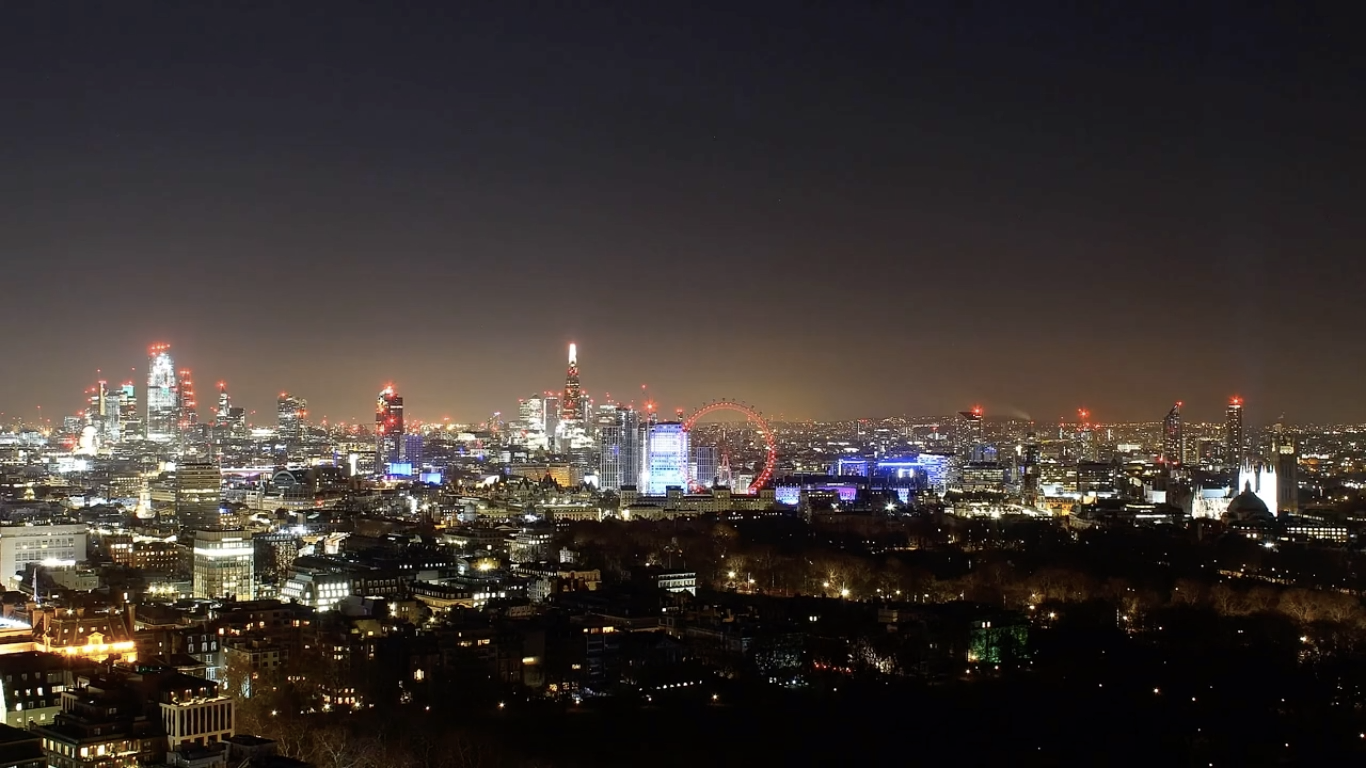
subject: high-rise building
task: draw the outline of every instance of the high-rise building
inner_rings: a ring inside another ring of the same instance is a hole
[[[979,461],[984,442],[983,417],[983,410],[979,406],[967,411],[959,412],[960,419],[957,431],[957,452],[963,461]]]
[[[175,491],[175,510],[177,518],[183,527],[196,529],[217,527],[220,523],[220,510],[222,498],[222,476],[219,466],[209,463],[181,463],[176,466],[174,487]]]
[[[409,467],[414,475],[419,474],[424,460],[424,441],[422,434],[411,433],[403,435],[401,443],[401,462]]]
[[[405,434],[403,398],[397,394],[392,386],[388,386],[379,394],[376,404],[376,471],[382,474],[387,471],[388,465],[402,463],[403,447],[403,435]]]
[[[196,530],[194,536],[193,563],[193,597],[207,599],[234,597],[240,600],[251,600],[255,595],[254,560],[255,553],[251,531],[231,530]]]
[[[630,407],[611,405],[599,409],[598,432],[600,450],[599,471],[599,485],[604,490],[618,491],[624,486],[634,486],[638,483],[641,471],[641,426],[638,413]]]
[[[225,382],[220,382],[218,403],[214,421],[215,438],[219,440],[228,439],[245,439],[248,432],[245,419],[245,410],[241,407],[233,406]]]
[[[569,364],[566,376],[566,383],[559,402],[559,418],[555,433],[556,450],[563,452],[576,452],[581,456],[592,447],[592,439],[589,434],[589,429],[592,425],[587,423],[589,406],[588,399],[583,395],[580,384],[576,345],[571,343],[569,347]]]
[[[86,420],[88,425],[94,427],[99,438],[106,442],[115,442],[122,438],[122,428],[120,418],[120,410],[119,395],[109,391],[106,381],[100,380],[90,391]]]
[[[142,426],[138,417],[137,404],[137,398],[135,390],[135,385],[130,381],[121,386],[117,394],[119,405],[119,418],[122,439],[134,439],[143,435]]]
[[[219,392],[217,406],[214,416],[213,425],[218,428],[227,426],[229,417],[231,410],[231,398],[227,390],[225,382],[219,381],[218,386]]]
[[[1185,442],[1180,410],[1182,403],[1177,402],[1169,411],[1163,422],[1162,452],[1161,460],[1170,467],[1178,466],[1182,463],[1185,452]]]
[[[1041,448],[1035,432],[1031,431],[1026,436],[1019,453],[1019,468],[1018,472],[1022,498],[1025,503],[1031,505],[1037,502],[1039,495]]]
[[[548,450],[549,443],[546,428],[545,400],[539,394],[519,401],[519,415],[517,429],[515,433],[515,442],[525,447],[530,451]]]
[[[1099,445],[1089,409],[1078,409],[1077,429],[1073,436],[1073,442],[1071,448],[1072,455],[1079,462],[1098,462],[1100,458]]]
[[[302,439],[304,431],[304,420],[307,414],[307,403],[305,399],[282,392],[277,401],[277,436],[284,441],[297,441]]]
[[[696,485],[702,488],[710,488],[714,485],[722,482],[721,476],[722,454],[717,445],[693,445],[691,449],[691,466],[689,476]]]
[[[163,443],[174,442],[178,433],[178,404],[176,373],[173,360],[169,352],[169,345],[159,344],[151,346],[150,351],[146,403],[145,435],[148,440]]]
[[[565,384],[560,405],[560,419],[564,422],[582,422],[585,416],[583,409],[583,402],[577,358],[576,344],[570,343],[569,348],[568,365]]]
[[[547,393],[543,399],[543,415],[548,448],[552,450],[557,450],[557,437],[560,433],[561,407],[560,397],[553,393]]]
[[[645,471],[645,493],[651,495],[664,495],[668,487],[686,487],[689,457],[689,435],[680,421],[659,422],[650,427],[648,433],[647,458],[648,464]]]
[[[178,432],[183,435],[194,429],[198,422],[197,404],[190,370],[180,370],[177,388],[177,422]]]
[[[1246,457],[1246,447],[1244,429],[1243,399],[1236,396],[1231,398],[1226,410],[1225,421],[1225,438],[1224,442],[1225,460],[1225,466],[1229,468],[1241,468]]]
[[[93,387],[87,390],[87,408],[85,413],[87,425],[98,425],[102,419],[104,403],[104,395],[106,382],[101,380]]]

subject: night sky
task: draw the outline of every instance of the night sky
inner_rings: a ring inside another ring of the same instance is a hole
[[[10,414],[75,412],[98,367],[110,380],[145,379],[146,345],[163,340],[195,375],[203,407],[221,378],[247,408],[268,410],[281,389],[309,398],[314,416],[367,418],[377,390],[394,381],[414,417],[472,420],[515,411],[516,397],[562,384],[566,343],[578,341],[585,389],[632,398],[646,382],[663,409],[731,396],[790,419],[940,413],[973,405],[1048,421],[1086,404],[1099,420],[1157,419],[1179,398],[1192,418],[1216,418],[1229,394],[1247,397],[1249,421],[1366,419],[1362,333],[1365,65],[1348,3],[1120,3],[486,2],[14,2],[0,6],[0,251],[3,261],[0,409]]]

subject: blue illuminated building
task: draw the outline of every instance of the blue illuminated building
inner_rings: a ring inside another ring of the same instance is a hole
[[[923,453],[912,457],[890,458],[877,460],[873,477],[886,480],[905,480],[916,481],[916,486],[942,493],[946,487],[953,457],[949,455],[928,453]]]
[[[775,486],[775,501],[780,504],[791,506],[798,506],[802,491],[820,490],[825,491],[831,491],[837,493],[841,503],[853,502],[857,499],[861,483],[831,481],[829,482],[813,482],[797,484],[780,484]]]
[[[689,457],[689,435],[680,422],[663,422],[650,426],[648,434],[646,476],[646,493],[650,495],[664,495],[669,487],[682,487],[686,486]]]
[[[420,468],[424,460],[424,443],[423,436],[419,434],[407,434],[403,436],[402,445],[402,461],[411,465],[416,468]]]
[[[809,482],[778,488],[777,495],[780,502],[795,504],[800,489],[823,490],[839,490],[843,500],[847,501],[848,488],[856,486],[875,491],[892,491],[902,503],[907,503],[917,491],[930,490],[942,494],[946,490],[953,456],[948,454],[923,453],[906,456],[876,459],[867,457],[840,457],[831,468],[831,476],[826,482],[816,483]]]

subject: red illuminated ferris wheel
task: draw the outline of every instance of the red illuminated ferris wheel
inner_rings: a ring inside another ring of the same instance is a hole
[[[728,400],[718,400],[704,405],[683,421],[683,430],[691,433],[698,419],[719,411],[725,411],[743,414],[747,420],[755,425],[765,445],[765,455],[763,469],[750,485],[750,493],[757,493],[772,477],[777,457],[777,446],[773,430],[758,410],[744,403]],[[697,480],[693,475],[695,469],[689,461],[688,478],[688,487],[692,488],[698,485]]]

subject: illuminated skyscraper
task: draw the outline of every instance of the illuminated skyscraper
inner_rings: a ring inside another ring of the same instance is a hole
[[[566,383],[559,402],[559,419],[554,433],[556,450],[563,452],[578,452],[581,457],[594,444],[588,430],[592,425],[587,423],[589,403],[582,392],[580,384],[576,345],[571,343],[569,347],[569,365],[566,376]]]
[[[190,370],[180,370],[177,394],[177,424],[179,433],[183,434],[192,430],[198,423],[197,403]]]
[[[957,425],[956,436],[958,444],[957,452],[963,461],[982,461],[981,455],[984,447],[983,410],[980,406],[967,411],[959,412],[960,420]]]
[[[307,403],[305,399],[282,392],[277,401],[277,436],[284,441],[297,441],[302,439],[304,432],[304,423],[307,413]],[[401,398],[399,398],[400,420],[401,426]]]
[[[549,449],[549,442],[546,427],[545,399],[538,395],[530,397],[519,401],[519,416],[515,441],[524,446],[530,451],[540,451]]]
[[[600,407],[598,421],[598,432],[600,449],[599,472],[600,487],[604,490],[619,491],[622,486],[636,486],[641,472],[642,436],[639,414],[632,408],[614,405]]]
[[[393,387],[388,385],[379,395],[376,404],[376,472],[385,473],[389,464],[402,463],[403,447],[403,435],[405,434],[403,397],[397,395]]]
[[[141,422],[138,418],[137,405],[137,398],[135,390],[135,385],[130,381],[121,386],[118,392],[120,426],[123,439],[134,439],[143,435]]]
[[[115,442],[122,438],[119,395],[108,390],[107,382],[101,379],[90,391],[87,413],[87,424],[95,428],[97,434],[102,442]]]
[[[560,405],[560,421],[582,421],[585,415],[583,411],[583,399],[577,362],[577,355],[576,344],[572,343],[569,346],[569,363],[566,375],[566,380]]]
[[[648,465],[645,472],[645,493],[652,495],[664,495],[668,487],[685,487],[687,483],[688,462],[690,458],[688,433],[679,421],[656,423],[648,430]]]
[[[1230,401],[1226,410],[1224,451],[1225,449],[1225,466],[1231,468],[1241,468],[1246,457],[1246,447],[1244,431],[1243,402],[1240,397],[1234,396]]]
[[[243,439],[247,435],[244,408],[231,406],[231,398],[224,382],[220,382],[218,403],[213,424],[215,439],[221,441],[225,439]]]
[[[218,386],[219,391],[216,411],[215,411],[213,423],[215,427],[221,427],[226,426],[231,409],[231,398],[226,388],[225,382],[219,381]]]
[[[1178,402],[1171,409],[1163,421],[1162,461],[1170,467],[1178,466],[1182,463],[1185,451],[1185,442],[1180,410],[1182,403]]]
[[[178,432],[178,401],[176,375],[173,360],[169,353],[169,345],[160,344],[150,347],[149,367],[146,400],[146,410],[145,435],[148,440],[163,443],[170,443],[176,439]]]

